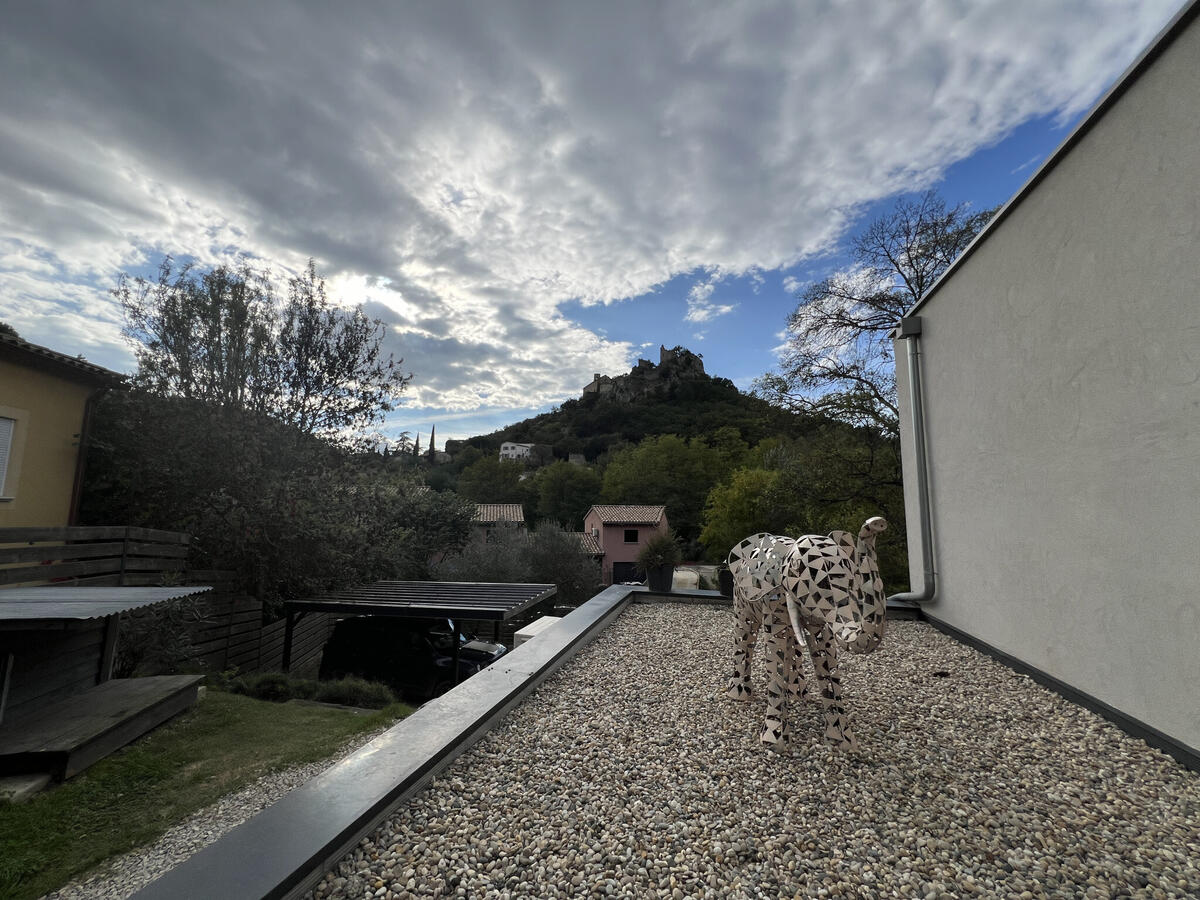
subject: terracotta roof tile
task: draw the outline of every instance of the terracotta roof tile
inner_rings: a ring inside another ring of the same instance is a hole
[[[591,508],[598,513],[603,525],[658,525],[665,513],[665,506],[637,505],[596,505]]]
[[[591,555],[604,555],[605,551],[601,546],[597,537],[588,532],[568,532],[579,539],[583,551]]]
[[[524,523],[523,506],[518,503],[507,503],[505,504],[476,504],[476,511],[472,519],[472,523],[483,524],[494,524],[499,522]]]

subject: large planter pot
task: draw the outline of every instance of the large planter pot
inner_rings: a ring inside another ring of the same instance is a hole
[[[647,586],[653,591],[667,592],[671,590],[674,571],[674,565],[664,565],[651,568],[647,570]]]
[[[734,582],[733,573],[727,569],[721,569],[718,574],[720,592],[725,598],[733,599]]]

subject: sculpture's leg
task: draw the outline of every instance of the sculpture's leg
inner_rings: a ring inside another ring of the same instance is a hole
[[[801,697],[805,702],[821,703],[821,687],[814,670],[814,677],[804,682]],[[809,658],[815,660],[817,652],[815,640],[811,631],[806,628],[803,632],[803,635]],[[797,658],[798,665],[802,665],[801,654],[804,648],[798,648]]]
[[[816,678],[820,686],[825,726],[825,740],[836,747],[847,750],[857,749],[857,742],[843,704],[839,670],[839,652],[832,630],[827,626],[823,626],[813,634],[814,653],[813,658]]]
[[[788,671],[787,654],[788,650],[787,635],[791,628],[783,602],[778,597],[767,600],[767,644],[768,660],[767,683],[767,710],[765,723],[761,739],[770,749],[778,750],[789,741],[787,715]]]
[[[747,601],[740,591],[735,590],[733,673],[727,691],[729,697],[736,700],[749,700],[751,695],[751,662],[759,631],[762,625],[763,603]]]
[[[787,644],[786,650],[788,663],[787,674],[788,693],[789,699],[799,701],[804,699],[807,694],[807,686],[804,678],[802,648],[798,645],[794,629],[786,626]]]

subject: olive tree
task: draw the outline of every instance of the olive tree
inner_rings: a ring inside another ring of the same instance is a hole
[[[351,443],[391,411],[411,378],[400,370],[403,362],[383,353],[383,323],[368,318],[360,308],[345,309],[330,302],[314,262],[288,281],[288,299],[277,301],[270,272],[248,265],[220,265],[204,271],[191,264],[177,267],[169,256],[160,265],[156,281],[121,274],[113,293],[121,303],[125,320],[123,332],[133,346],[139,368],[133,383],[145,391],[265,414],[296,429],[297,433],[317,435],[336,442]]]

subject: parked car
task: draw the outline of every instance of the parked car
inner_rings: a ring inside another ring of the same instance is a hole
[[[339,621],[325,646],[319,676],[323,680],[354,676],[387,684],[407,699],[419,702],[438,696],[454,686],[453,665],[454,630],[449,619],[417,619],[386,617],[355,617]],[[477,673],[508,651],[504,645],[480,641],[470,634],[462,634],[459,647],[459,681]]]

